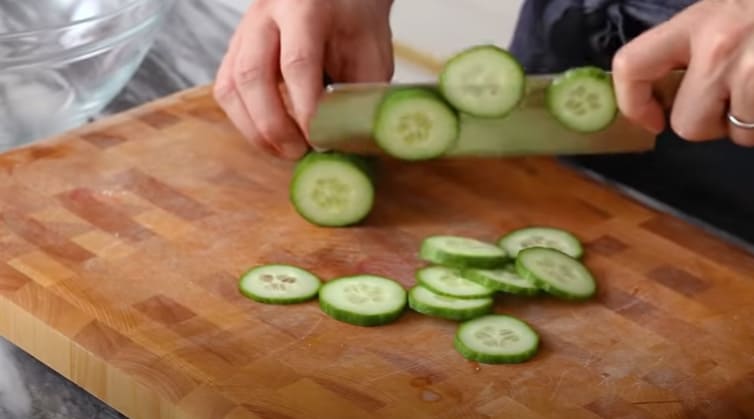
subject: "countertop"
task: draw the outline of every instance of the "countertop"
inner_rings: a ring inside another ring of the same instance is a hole
[[[212,82],[229,38],[241,16],[241,11],[250,0],[182,0],[167,21],[153,48],[132,80],[116,99],[108,106],[103,115],[118,112],[189,87]],[[121,418],[121,415],[11,344],[0,338],[0,419],[98,419]],[[698,222],[688,214],[704,212],[695,207],[684,207],[685,212],[680,212],[667,205],[623,184],[613,184],[618,188],[651,206],[660,208],[687,220]],[[396,79],[413,77],[417,75],[409,64],[396,68]],[[706,227],[746,247],[743,242],[708,225]],[[609,182],[597,171],[589,170],[585,173]],[[394,31],[399,35],[406,30],[404,26]],[[401,14],[396,20],[401,21],[407,19]],[[399,7],[406,7],[411,2],[404,2]]]
[[[239,8],[232,8],[220,3],[203,0],[181,0],[167,20],[153,48],[132,80],[103,113],[102,116],[121,111],[186,88],[211,82],[223,55],[229,38],[240,17]],[[109,419],[124,418],[120,414],[4,339],[0,338],[0,419]]]

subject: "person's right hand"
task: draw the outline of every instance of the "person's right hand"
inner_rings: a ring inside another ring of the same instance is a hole
[[[323,89],[323,76],[325,72],[336,82],[387,81],[391,79],[394,69],[391,31],[388,19],[393,0],[255,0],[243,18],[232,39],[226,55],[218,71],[214,88],[214,97],[243,136],[253,145],[275,156],[288,159],[297,159],[307,152],[308,127]],[[280,91],[288,91],[286,99]]]

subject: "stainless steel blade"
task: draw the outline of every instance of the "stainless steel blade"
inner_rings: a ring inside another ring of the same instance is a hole
[[[633,124],[620,114],[611,126],[597,133],[585,134],[572,131],[560,124],[547,110],[545,102],[545,92],[548,85],[556,75],[535,75],[528,77],[526,94],[520,106],[506,117],[493,119],[471,117],[467,115],[461,115],[461,131],[456,146],[448,152],[446,156],[487,156],[591,154],[647,151],[654,148],[656,136]],[[318,150],[332,150],[370,154],[383,154],[371,136],[375,113],[383,96],[390,90],[415,86],[437,88],[433,83],[414,84],[357,83],[353,84],[335,84],[328,86],[311,125],[310,138],[312,146]],[[684,72],[678,69],[655,85],[656,94],[668,108],[672,103]]]

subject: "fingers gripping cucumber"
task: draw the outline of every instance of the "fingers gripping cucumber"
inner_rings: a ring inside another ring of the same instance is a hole
[[[454,342],[456,348],[461,355],[468,359],[483,363],[495,364],[504,363],[519,363],[530,359],[537,353],[539,344],[539,336],[528,324],[514,317],[500,314],[488,314],[462,323],[457,330]]]
[[[592,297],[596,292],[596,283],[590,271],[580,261],[557,250],[549,248],[531,247],[519,252],[516,262],[516,269],[520,276],[532,280],[538,287],[555,296],[567,299],[586,299]]]
[[[509,52],[494,45],[479,45],[467,49],[455,55],[446,62],[439,77],[440,90],[447,101],[460,111],[472,116],[481,117],[503,117],[512,111],[522,100],[526,87],[526,79],[523,67]]]
[[[358,156],[335,152],[311,152],[298,162],[294,171],[290,188],[290,199],[295,209],[303,218],[316,225],[331,227],[341,227],[357,224],[369,215],[374,203],[375,190],[368,164],[365,160]]]
[[[394,280],[374,275],[364,274],[338,278],[331,280],[322,286],[319,293],[320,306],[323,311],[331,317],[343,322],[361,326],[375,326],[389,323],[399,318],[404,311],[407,301],[407,294],[403,287]]]
[[[410,290],[408,294],[408,304],[415,311],[427,315],[457,321],[466,320],[474,318],[491,312],[494,300],[490,297],[472,298],[457,298],[439,294],[422,285],[417,285]]]
[[[460,131],[458,116],[456,112],[439,94],[424,88],[400,88],[399,89],[388,92],[378,108],[375,119],[373,132],[376,144],[391,156],[405,160],[421,160],[434,158],[443,154],[455,145]]]
[[[315,298],[321,285],[321,280],[309,271],[293,266],[277,264],[259,266],[251,269],[242,276],[239,283],[240,292],[245,296],[259,302],[271,304],[292,304],[307,301]]]
[[[608,73],[598,67],[586,66],[568,70],[552,81],[546,92],[546,103],[553,116],[566,127],[574,131],[587,133],[599,131],[610,125],[619,113],[611,77]]]

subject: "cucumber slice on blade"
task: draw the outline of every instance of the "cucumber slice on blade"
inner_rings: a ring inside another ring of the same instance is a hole
[[[499,314],[488,314],[462,323],[458,328],[455,336],[454,343],[458,352],[467,359],[488,364],[519,363],[529,360],[538,352],[539,342],[539,336],[528,324],[511,316]]]
[[[359,326],[374,326],[387,324],[399,318],[403,313],[407,303],[407,294],[404,288],[394,280],[376,275],[363,274],[334,279],[327,282],[321,287],[319,294],[320,307],[326,314],[337,320]]]
[[[566,127],[576,132],[589,133],[596,132],[606,128],[614,121],[618,113],[618,108],[611,76],[605,71],[597,67],[586,66],[568,70],[552,81],[546,91],[546,101],[548,108],[553,116]]]
[[[554,296],[566,299],[582,300],[592,297],[596,292],[596,283],[591,273],[585,265],[578,260],[555,249],[534,247],[521,250],[516,260],[516,267],[519,275],[536,283],[540,288]]]
[[[317,276],[306,270],[293,266],[278,264],[272,264],[255,267],[243,274],[239,283],[239,290],[244,296],[259,302],[271,304],[292,304],[307,301],[315,298],[321,285],[321,281]]]
[[[290,185],[290,199],[296,211],[305,219],[315,225],[326,227],[343,227],[359,223],[369,215],[374,203],[375,190],[366,162],[358,156],[335,152],[311,152],[297,163]]]
[[[462,112],[472,116],[488,118],[505,116],[509,113],[521,102],[526,89],[526,82],[525,71],[519,62],[508,51],[493,45],[480,45],[468,48],[456,54],[445,63],[439,77],[439,87],[445,99],[457,109]]]
[[[456,321],[468,320],[492,312],[493,300],[491,297],[473,298],[459,298],[451,297],[439,294],[422,285],[417,285],[410,290],[408,294],[408,304],[415,311],[430,316]]]
[[[376,114],[373,133],[376,144],[388,154],[396,158],[404,160],[424,160],[439,157],[455,145],[460,131],[460,127],[457,113],[439,94],[425,88],[417,87],[407,87],[388,92],[380,105]]]
[[[419,257],[423,260],[434,264],[460,268],[495,268],[504,266],[508,260],[506,252],[500,247],[494,244],[481,241],[476,239],[452,235],[434,235],[424,239],[420,248]]]
[[[417,282],[434,292],[446,296],[458,298],[479,298],[491,296],[493,294],[493,290],[465,278],[461,276],[460,270],[453,268],[442,266],[430,266],[419,269],[416,273]]]
[[[575,258],[581,258],[583,254],[583,247],[579,239],[573,234],[564,230],[551,227],[528,227],[512,231],[502,237],[498,241],[498,245],[504,249],[512,257],[516,257],[521,250],[530,247],[546,247],[555,249],[567,254]]]

